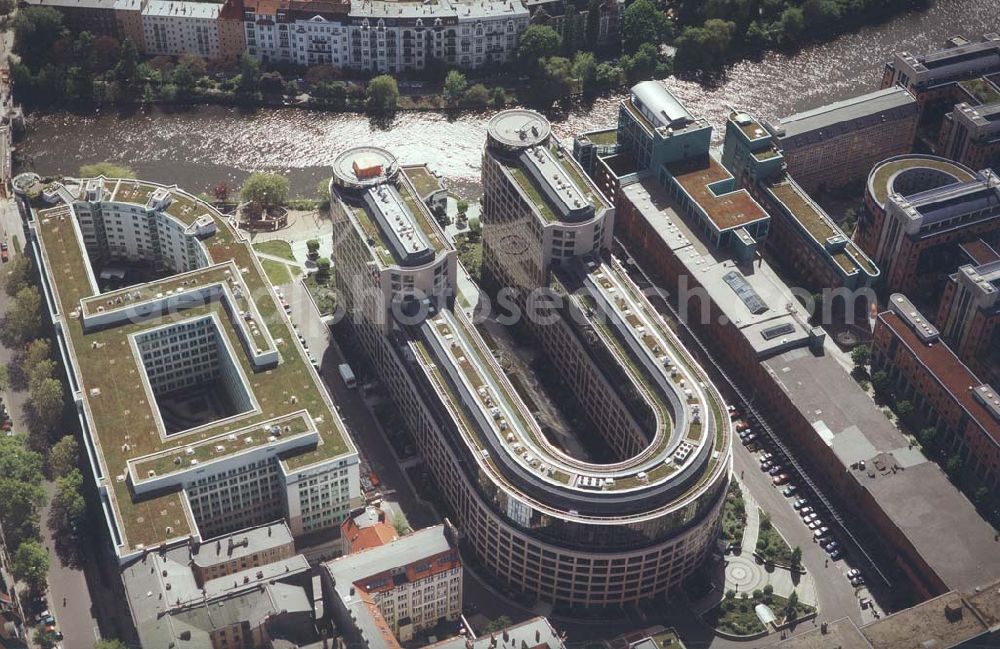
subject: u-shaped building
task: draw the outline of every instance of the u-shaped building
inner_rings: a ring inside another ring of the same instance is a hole
[[[401,167],[388,151],[363,147],[344,152],[336,162],[331,190],[337,275],[351,326],[415,438],[467,546],[502,584],[543,600],[583,606],[621,605],[667,591],[698,567],[717,541],[723,502],[731,473],[731,432],[723,401],[705,374],[610,252],[614,209],[552,134],[546,118],[528,110],[500,112],[491,122],[483,159],[483,214],[484,269],[496,291],[497,321],[522,320],[536,343],[573,393],[573,400],[610,450],[613,460],[604,464],[566,452],[548,439],[536,416],[532,395],[500,365],[493,342],[475,321],[473,301],[453,249],[428,207],[442,189],[424,167]]]

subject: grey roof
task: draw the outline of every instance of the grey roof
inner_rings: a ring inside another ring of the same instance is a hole
[[[631,91],[635,99],[640,102],[661,126],[673,126],[694,121],[694,117],[678,99],[660,82],[650,80],[641,82],[632,87]]]
[[[829,355],[817,356],[805,350],[792,350],[763,362],[787,396],[848,471],[852,472],[861,487],[868,490],[890,521],[900,529],[924,560],[949,588],[969,588],[1000,574],[1000,544],[995,541],[993,528],[982,519],[968,500],[950,483],[937,465],[927,460],[858,387],[842,366]],[[877,457],[881,465],[889,468],[882,472],[875,469]],[[866,469],[849,468],[861,461],[866,463]]]
[[[514,624],[500,631],[490,634],[485,634],[472,640],[471,645],[467,642],[468,638],[461,636],[448,639],[429,645],[427,649],[488,649],[492,647],[529,647],[536,649],[543,647],[550,649],[565,649],[564,641],[545,617],[535,617],[518,624]]]
[[[207,567],[252,555],[261,551],[292,543],[293,539],[290,530],[284,521],[252,528],[206,541],[192,551],[192,562],[201,567]]]
[[[779,135],[782,148],[791,148],[800,143],[810,142],[835,136],[848,131],[873,125],[886,119],[917,114],[917,102],[909,91],[899,86],[888,88],[850,98],[780,119],[780,128],[784,133]]]

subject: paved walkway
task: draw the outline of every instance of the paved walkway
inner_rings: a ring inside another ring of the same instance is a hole
[[[745,485],[739,484],[743,496],[747,518],[741,545],[742,552],[745,556],[751,554],[755,551],[759,533],[760,513],[760,508],[749,492]]]

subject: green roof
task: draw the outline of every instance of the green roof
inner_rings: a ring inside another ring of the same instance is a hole
[[[282,312],[249,243],[237,235],[227,219],[210,206],[177,189],[133,181],[124,181],[106,200],[137,203],[144,206],[155,189],[168,189],[173,199],[165,213],[187,224],[208,213],[216,222],[217,231],[201,241],[213,266],[183,274],[203,285],[220,280],[225,269],[236,269],[277,348],[280,363],[266,370],[256,369],[243,347],[234,324],[221,302],[217,301],[161,316],[153,320],[85,331],[77,308],[95,293],[90,281],[89,260],[67,205],[39,211],[35,225],[49,285],[55,295],[56,307],[65,320],[64,329],[73,359],[77,385],[81,385],[98,453],[102,457],[116,515],[126,549],[147,546],[191,533],[179,490],[137,500],[126,482],[115,478],[125,473],[128,461],[186,446],[304,410],[309,412],[319,434],[319,444],[284,455],[282,462],[288,470],[295,470],[355,451],[319,379],[296,344],[296,336]],[[217,315],[221,332],[227,336],[260,410],[164,438],[156,423],[156,417],[140,374],[142,370],[129,342],[130,334],[208,313]],[[150,299],[174,286],[181,280],[169,278],[127,289]],[[120,291],[85,302],[87,314],[95,305]],[[114,188],[117,181],[109,180],[106,185]],[[243,450],[234,446],[230,452]]]

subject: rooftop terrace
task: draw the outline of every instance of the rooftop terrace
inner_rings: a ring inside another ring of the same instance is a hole
[[[180,491],[175,490],[145,498],[136,497],[124,477],[129,462],[142,458],[139,471],[162,469],[155,458],[185,456],[184,447],[196,447],[195,454],[206,453],[215,458],[244,450],[244,444],[215,443],[209,448],[201,443],[254,426],[274,423],[295,412],[307,411],[318,434],[318,442],[282,458],[285,470],[294,470],[353,452],[353,447],[314,369],[309,364],[250,247],[220,213],[177,188],[132,181],[107,180],[113,200],[145,204],[156,189],[166,189],[174,200],[165,213],[186,224],[203,214],[211,215],[218,227],[215,233],[200,242],[214,266],[184,274],[202,285],[218,279],[220,268],[236,268],[263,324],[276,346],[281,362],[261,372],[246,353],[235,354],[259,408],[241,416],[166,437],[158,427],[154,407],[142,380],[144,372],[128,341],[133,333],[200,315],[215,314],[233,350],[244,350],[231,315],[218,299],[154,318],[101,329],[85,330],[79,314],[80,304],[97,293],[89,260],[71,206],[63,205],[38,212],[33,224],[45,268],[46,285],[53,295],[53,308],[62,319],[73,367],[68,369],[74,389],[80,388],[90,430],[108,488],[124,552],[193,533],[193,525]],[[129,288],[145,298],[166,291],[174,280],[168,279]],[[265,443],[267,437],[256,434],[257,443]]]

